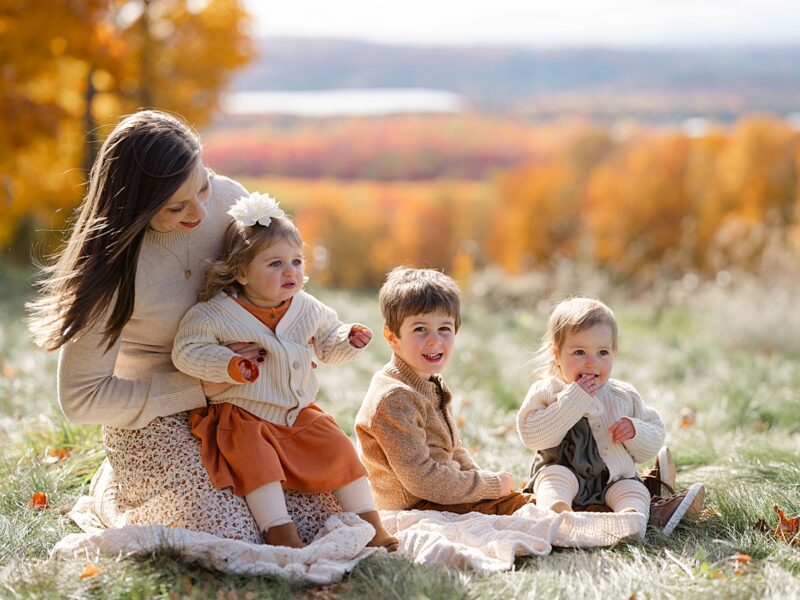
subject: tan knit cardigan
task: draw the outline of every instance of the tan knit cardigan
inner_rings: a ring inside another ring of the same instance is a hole
[[[305,292],[295,294],[287,311],[278,323],[274,332],[229,296],[222,292],[209,301],[197,304],[189,310],[181,322],[175,341],[172,356],[176,367],[184,373],[211,381],[235,383],[233,387],[209,399],[210,404],[229,403],[234,404],[263,419],[279,425],[292,425],[300,411],[314,401],[319,388],[312,364],[314,359],[330,364],[340,364],[353,359],[360,350],[350,345],[348,336],[353,325],[340,322],[334,310]],[[259,377],[252,383],[239,383],[229,375],[228,366],[234,354],[225,344],[240,341],[254,342],[267,351],[264,362],[259,364]]]
[[[377,506],[381,509],[411,509],[421,500],[442,504],[452,504],[499,498],[501,494],[500,478],[496,473],[480,470],[461,443],[451,413],[451,393],[439,376],[432,376],[436,381],[424,380],[400,358],[393,354],[392,360],[373,376],[370,386],[354,423],[362,461],[366,467]]]
[[[588,394],[576,383],[566,384],[558,378],[546,378],[533,383],[517,415],[517,427],[520,438],[525,445],[534,450],[546,449],[558,446],[568,431],[583,417],[587,418],[601,457],[609,469],[610,482],[623,478],[630,478],[636,476],[636,464],[644,462],[654,457],[664,442],[666,432],[663,421],[655,410],[644,403],[635,388],[629,384],[615,379],[610,379],[592,396]],[[608,429],[614,422],[623,417],[629,417],[636,431],[634,438],[620,444],[613,444]]]
[[[162,233],[149,229],[145,232],[136,267],[134,308],[132,314],[119,339],[107,351],[101,339],[107,316],[63,346],[59,353],[58,376],[58,401],[66,417],[72,422],[91,423],[134,429],[144,427],[155,418],[170,415],[207,405],[199,380],[176,370],[172,363],[171,352],[178,325],[186,310],[196,303],[207,261],[218,256],[224,230],[231,219],[225,212],[246,191],[240,184],[214,174],[211,178],[212,193],[206,204],[208,215],[198,228],[191,232]],[[187,264],[192,276],[186,279]]]

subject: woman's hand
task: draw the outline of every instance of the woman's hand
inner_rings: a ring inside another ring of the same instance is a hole
[[[256,344],[251,342],[229,343],[226,346],[238,355],[255,362],[263,362],[267,351],[261,348]],[[211,397],[221,393],[235,385],[227,382],[214,382],[201,380],[201,386],[206,397]]]
[[[251,361],[256,362],[263,362],[267,351],[252,342],[243,343],[235,343],[227,344],[226,346],[238,355]]]

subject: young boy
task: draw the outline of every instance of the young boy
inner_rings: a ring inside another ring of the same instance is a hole
[[[462,445],[451,412],[451,394],[440,375],[449,360],[460,324],[460,291],[451,277],[430,269],[397,268],[388,274],[379,296],[384,323],[383,334],[393,352],[390,362],[374,375],[355,422],[360,453],[379,509],[404,509],[437,510],[460,513],[510,514],[522,506],[534,501],[533,495],[517,492],[510,473],[481,470]]]

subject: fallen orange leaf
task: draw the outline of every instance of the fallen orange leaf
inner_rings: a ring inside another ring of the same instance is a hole
[[[32,509],[41,510],[47,509],[49,505],[46,493],[42,492],[34,492],[28,502],[28,508]]]
[[[87,562],[85,566],[84,570],[79,576],[81,580],[91,578],[96,576],[102,572],[102,569],[90,562]]]
[[[41,461],[46,464],[51,464],[62,460],[67,457],[70,453],[70,451],[64,448],[59,448],[51,447],[43,457],[41,457]]]
[[[737,553],[730,557],[730,559],[734,564],[734,574],[738,575],[742,575],[749,574],[749,569],[752,563],[752,559],[749,555]]]
[[[778,539],[796,545],[800,544],[800,515],[792,518],[786,517],[785,513],[778,505],[774,505],[773,510],[778,517],[778,526],[772,529],[764,519],[759,519],[755,524],[756,529],[764,533],[771,533]]]
[[[780,539],[794,543],[798,543],[798,533],[800,533],[800,516],[790,518],[786,517],[785,513],[779,506],[775,505],[773,509],[778,517],[778,525],[774,532],[776,536]]]

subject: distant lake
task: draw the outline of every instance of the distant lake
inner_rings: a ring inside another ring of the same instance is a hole
[[[229,114],[280,114],[310,117],[350,116],[362,116],[407,113],[452,113],[462,111],[466,106],[466,100],[461,96],[452,92],[419,88],[388,88],[386,89],[347,89],[308,91],[266,91],[236,92],[223,97],[221,103],[223,111]]]

